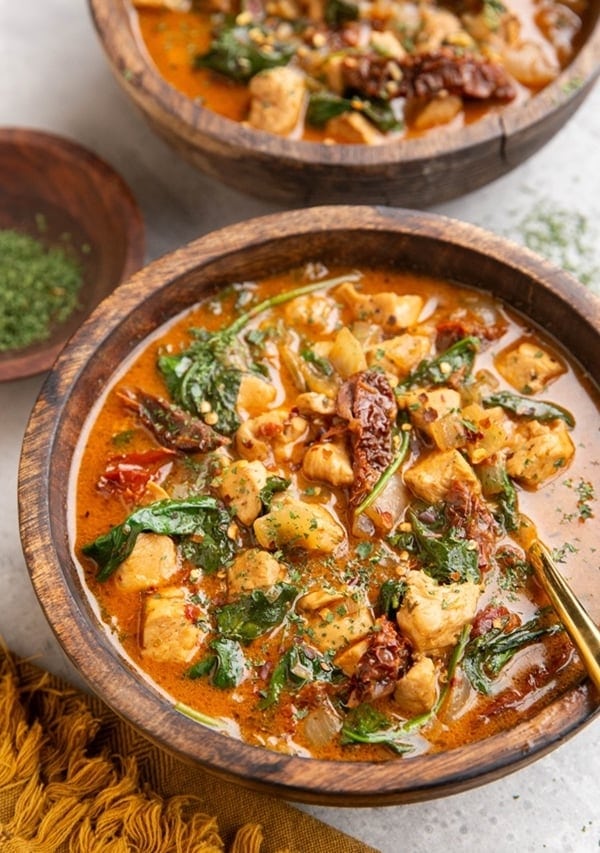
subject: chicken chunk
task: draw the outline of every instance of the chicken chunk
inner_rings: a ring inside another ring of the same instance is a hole
[[[463,102],[461,97],[444,93],[440,93],[434,97],[425,104],[420,106],[413,112],[412,119],[412,126],[417,130],[427,130],[450,122],[463,110]]]
[[[355,320],[368,320],[382,326],[385,331],[392,334],[404,330],[417,323],[424,301],[421,296],[410,294],[398,294],[391,292],[382,292],[370,295],[359,292],[352,283],[348,282],[341,285],[336,291],[336,295],[344,301],[350,308]]]
[[[312,641],[323,652],[341,649],[360,640],[369,633],[374,623],[372,610],[363,594],[357,590],[344,589],[333,591],[317,589],[300,598],[298,602],[298,609],[306,618],[310,628]]]
[[[286,546],[324,553],[332,553],[345,538],[344,530],[327,509],[318,504],[308,503],[298,500],[287,500],[273,503],[269,513],[258,518],[254,523],[254,531],[258,542],[263,548],[270,549]]]
[[[168,662],[186,663],[192,658],[201,644],[206,634],[197,622],[190,610],[190,605],[184,588],[168,587],[147,596],[144,602],[142,645],[142,655],[157,661]]]
[[[422,656],[395,685],[394,698],[400,712],[407,718],[413,717],[430,711],[435,704],[438,693],[437,678],[435,664],[430,657]]]
[[[315,293],[297,297],[285,306],[285,317],[291,328],[296,329],[304,326],[310,329],[312,333],[328,333],[334,330],[339,321],[339,311],[336,301],[328,295]]]
[[[115,582],[121,590],[131,592],[139,591],[156,587],[170,578],[179,569],[177,549],[172,539],[167,535],[143,532],[138,535],[134,548],[130,554],[121,564],[115,574]]]
[[[266,410],[271,403],[273,403],[276,397],[276,390],[274,386],[259,376],[251,374],[244,374],[241,380],[236,403],[236,408],[239,415],[252,417],[258,415]]]
[[[229,505],[236,516],[243,524],[248,525],[252,524],[262,511],[261,491],[267,483],[269,472],[260,460],[239,460],[223,471],[220,479],[219,492],[225,503]]]
[[[335,655],[334,663],[350,678],[355,672],[359,662],[363,656],[369,649],[369,643],[368,639],[362,639],[345,647]]]
[[[330,362],[343,379],[347,379],[353,374],[366,370],[367,366],[366,356],[360,343],[350,330],[344,327],[337,334],[329,351],[328,356]]]
[[[495,360],[496,367],[505,380],[521,393],[526,394],[534,394],[544,389],[548,383],[565,372],[565,366],[557,357],[540,346],[529,341],[522,341],[515,347],[511,347],[500,352]]]
[[[322,480],[334,486],[343,486],[352,484],[354,480],[354,474],[351,460],[348,452],[343,442],[321,442],[311,446],[307,451],[303,459],[302,466],[303,473],[311,480]]]
[[[301,118],[305,102],[305,84],[303,75],[288,66],[280,66],[263,71],[255,75],[249,83],[251,102],[248,122],[254,128],[285,136],[293,132]]]
[[[227,570],[227,581],[229,597],[234,598],[243,593],[258,589],[269,589],[282,578],[285,572],[283,565],[276,560],[270,553],[259,549],[250,549],[237,556]]]
[[[464,449],[468,456],[471,463],[475,465],[484,461],[502,450],[508,442],[511,424],[501,406],[484,408],[475,402],[462,409],[462,419],[467,428],[467,440],[464,445]]]
[[[482,588],[474,582],[439,584],[423,571],[409,571],[405,577],[407,590],[401,606],[397,614],[397,621],[401,630],[412,643],[416,651],[426,653],[445,648],[455,643],[463,627],[473,620]]]
[[[415,335],[408,333],[400,335],[379,343],[369,349],[367,357],[370,366],[379,367],[389,374],[396,376],[398,380],[404,379],[429,354],[431,347],[430,339],[424,335]]]
[[[575,448],[567,427],[563,421],[557,420],[547,424],[531,421],[520,423],[515,432],[512,443],[513,449],[508,456],[506,466],[508,474],[530,488],[535,488],[543,482],[553,477],[570,464],[575,452]]]
[[[333,138],[338,142],[346,144],[366,144],[373,145],[379,143],[383,140],[383,136],[370,121],[358,112],[354,111],[348,111],[332,118],[326,123],[326,135]]]
[[[470,465],[457,449],[445,451],[434,451],[406,471],[404,475],[405,481],[411,490],[419,497],[432,503],[443,500],[454,482],[461,481],[475,494],[480,495],[481,487],[479,480]]]
[[[459,392],[453,389],[441,387],[425,391],[415,391],[402,398],[402,406],[408,411],[412,425],[432,438],[432,424],[436,421],[449,413],[460,411],[461,397]]]
[[[336,409],[335,400],[325,394],[309,391],[298,395],[295,402],[295,408],[302,414],[334,415]]]
[[[309,433],[309,423],[303,418],[278,409],[247,420],[239,428],[236,433],[236,447],[241,456],[249,460],[272,460],[279,462],[295,461],[295,455],[301,456]]]

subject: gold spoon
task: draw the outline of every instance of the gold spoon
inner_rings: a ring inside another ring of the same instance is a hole
[[[561,574],[555,565],[547,547],[535,538],[528,549],[528,556],[537,577],[578,651],[582,659],[589,676],[596,688],[600,693],[600,631]]]

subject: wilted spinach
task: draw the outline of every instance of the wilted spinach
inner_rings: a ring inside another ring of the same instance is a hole
[[[520,524],[520,518],[517,493],[516,489],[506,470],[504,463],[498,459],[481,463],[477,467],[477,471],[482,487],[483,495],[495,504],[496,509],[494,515],[508,533],[517,530]]]
[[[284,491],[290,486],[291,481],[288,479],[276,476],[269,476],[264,487],[260,490],[259,495],[262,504],[267,511],[270,508],[274,495],[282,491]]]
[[[209,676],[213,685],[221,689],[228,689],[238,686],[242,681],[246,673],[246,662],[244,654],[240,645],[237,641],[225,638],[217,638],[212,640],[209,647],[214,653],[208,655],[188,669],[185,674],[188,678],[195,679],[205,676]]]
[[[480,342],[477,337],[469,336],[458,341],[433,359],[421,361],[419,365],[401,382],[395,387],[396,393],[402,393],[416,385],[446,385],[452,383],[460,384],[471,374],[476,354],[479,350]]]
[[[332,664],[330,656],[321,654],[311,647],[303,645],[293,645],[282,656],[274,669],[266,692],[259,704],[259,708],[266,709],[278,701],[282,692],[286,689],[297,691],[307,684],[316,681],[334,683],[343,679],[344,675],[340,669]]]
[[[563,629],[559,622],[543,626],[540,613],[530,621],[507,633],[500,628],[494,628],[470,641],[467,645],[462,663],[462,668],[473,687],[479,692],[486,695],[490,693],[495,679],[503,668],[519,650],[545,636],[549,636]]]
[[[500,391],[485,398],[482,402],[485,407],[498,406],[515,415],[530,420],[534,419],[541,422],[547,422],[559,419],[563,421],[570,427],[575,427],[575,420],[572,414],[566,409],[551,402],[534,400],[527,397],[523,397],[508,391]]]
[[[269,596],[260,590],[255,590],[233,602],[216,609],[217,628],[220,636],[248,643],[280,624],[284,619],[289,610],[289,606],[297,594],[297,588],[285,583],[279,583],[273,589],[274,595]]]
[[[239,82],[247,81],[256,74],[262,71],[287,64],[296,50],[296,45],[275,41],[271,35],[253,23],[247,26],[233,25],[223,27],[212,41],[207,53],[195,55],[194,62],[195,68],[208,68]],[[265,36],[263,43],[255,38],[257,30]]]
[[[272,307],[292,300],[297,297],[347,281],[357,280],[355,274],[312,283],[289,291],[280,293],[261,302],[240,315],[235,321],[225,328],[215,332],[203,330],[192,330],[196,340],[185,350],[177,354],[162,354],[158,360],[158,366],[164,377],[171,396],[182,408],[202,416],[207,402],[218,419],[214,427],[219,432],[229,435],[236,431],[240,423],[236,410],[236,403],[243,374],[249,372],[264,376],[264,368],[253,359],[250,344],[239,334],[251,319]]]
[[[139,508],[127,517],[124,521],[82,548],[83,553],[94,560],[99,568],[96,576],[99,581],[106,581],[123,561],[130,555],[141,532],[151,532],[175,536],[186,536],[193,535],[202,537],[203,557],[207,564],[224,564],[233,554],[233,544],[226,534],[231,518],[228,512],[211,496],[198,496],[179,500],[167,499]]]
[[[401,604],[407,589],[407,585],[405,581],[400,579],[388,579],[380,587],[378,598],[378,611],[384,615],[391,619],[395,619],[396,613]]]
[[[466,538],[462,530],[447,524],[444,504],[429,507],[425,512],[418,512],[413,509],[409,510],[409,515],[418,558],[422,561],[424,571],[431,577],[441,583],[472,581],[476,583],[480,582],[479,553],[476,544],[471,540]],[[430,524],[424,523],[423,518],[431,518]]]
[[[356,112],[363,115],[382,132],[401,129],[402,124],[396,117],[389,103],[382,100],[368,100],[357,97],[346,98],[324,91],[320,91],[310,94],[306,115],[307,123],[317,127],[323,126],[331,119],[347,112]]]

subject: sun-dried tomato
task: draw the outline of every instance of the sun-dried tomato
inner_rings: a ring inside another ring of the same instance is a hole
[[[382,472],[386,469],[393,459],[392,431],[397,412],[397,405],[393,391],[385,374],[376,371],[368,370],[353,375],[339,389],[336,404],[337,415],[346,420],[351,442],[354,479],[351,489],[350,506],[357,506],[377,481]]]
[[[412,651],[410,643],[400,632],[395,624],[385,617],[381,617],[376,624],[377,629],[371,634],[367,651],[363,654],[351,679],[350,693],[346,704],[350,707],[355,707],[362,702],[370,701],[389,694],[394,690],[396,683],[408,670],[412,663]]]

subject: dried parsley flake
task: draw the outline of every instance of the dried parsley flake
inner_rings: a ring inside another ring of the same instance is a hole
[[[82,272],[76,261],[61,248],[47,248],[39,241],[27,235],[14,230],[0,230],[0,351],[20,349],[47,339],[56,325],[67,320],[78,306],[78,294],[82,284]]]

